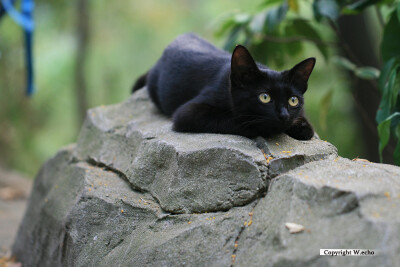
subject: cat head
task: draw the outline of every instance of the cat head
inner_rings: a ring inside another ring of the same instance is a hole
[[[304,100],[303,96],[307,89],[307,83],[315,64],[315,58],[309,58],[299,63],[289,70],[278,72],[267,68],[255,62],[248,50],[243,46],[238,45],[235,49],[232,55],[231,62],[231,69],[230,82],[231,80],[232,109],[234,113],[239,120],[248,121],[247,125],[252,125],[252,127],[269,128],[272,133],[282,132],[289,128],[293,121],[303,113]]]

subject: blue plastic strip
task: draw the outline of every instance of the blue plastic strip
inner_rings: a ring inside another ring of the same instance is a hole
[[[14,8],[14,4],[15,0],[1,0],[4,9],[12,19],[22,27],[24,28],[25,34],[25,51],[26,63],[27,73],[26,71],[27,79],[27,84],[26,93],[29,97],[33,94],[35,90],[34,85],[33,57],[32,50],[33,52],[33,37],[34,23],[33,18],[34,4],[34,0],[22,0],[21,5],[21,13]]]
[[[32,54],[33,48],[32,50],[33,42],[33,32],[29,31],[25,31],[25,47],[26,55],[25,53],[26,59],[26,63],[27,73],[26,71],[27,79],[27,84],[26,93],[29,97],[30,96],[34,93],[35,89],[34,84],[34,79],[33,62],[33,58]]]
[[[1,20],[2,16],[6,14],[6,12],[2,4],[1,3],[0,1],[0,18]],[[14,5],[15,0],[11,0],[12,5]]]
[[[22,0],[21,5],[21,7],[22,13],[18,12],[14,7],[13,2],[15,1],[7,0],[1,0],[3,7],[10,17],[17,23],[26,30],[29,31],[33,31],[34,27],[34,23],[32,19],[32,15],[34,7],[34,1],[32,0]]]

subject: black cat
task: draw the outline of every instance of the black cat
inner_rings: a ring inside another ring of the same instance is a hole
[[[240,45],[236,47],[232,55],[215,47],[206,41],[193,34],[185,34],[176,38],[165,50],[161,58],[149,72],[139,78],[133,88],[133,92],[146,84],[151,98],[164,115],[173,116],[173,130],[181,132],[236,134],[251,138],[258,136],[266,137],[280,133],[286,133],[297,140],[310,140],[314,134],[313,128],[304,116],[303,107],[304,102],[303,95],[307,89],[307,82],[315,64],[315,58],[306,59],[289,70],[280,72],[271,70],[264,66],[255,62],[246,48]]]

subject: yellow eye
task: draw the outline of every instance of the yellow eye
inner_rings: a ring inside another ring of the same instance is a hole
[[[265,104],[270,102],[271,100],[271,98],[268,94],[264,93],[259,95],[259,100],[263,103]]]
[[[288,100],[290,101],[288,101],[290,106],[294,107],[298,106],[299,102],[299,99],[297,97],[293,96]]]

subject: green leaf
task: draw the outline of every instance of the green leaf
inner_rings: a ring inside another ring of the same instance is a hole
[[[400,112],[396,112],[387,118],[378,125],[379,145],[379,155],[381,163],[383,161],[382,157],[382,153],[388,142],[390,138],[390,129],[391,121],[394,117],[399,116],[400,116]]]
[[[397,71],[400,65],[395,58],[388,60],[382,69],[379,79],[379,87],[382,93],[381,101],[378,109],[376,119],[378,123],[379,123],[389,116],[389,115],[394,108],[396,104],[397,99],[397,95],[399,91],[399,85],[395,82],[400,78],[397,75]]]
[[[253,42],[250,47],[248,47],[251,53],[255,60],[268,65],[267,62],[269,62],[271,56],[271,52],[270,49],[271,49],[270,45],[274,43],[268,42]]]
[[[329,110],[331,106],[333,95],[333,91],[332,89],[326,92],[326,93],[321,100],[320,105],[320,120],[319,118],[320,125],[323,131],[326,131],[327,127],[327,115]]]
[[[388,80],[393,67],[395,66],[397,59],[395,58],[391,58],[390,60],[385,63],[383,67],[378,82],[382,93],[384,88],[384,87]],[[400,66],[398,65],[394,68],[398,68]]]
[[[380,71],[377,69],[373,67],[360,67],[355,70],[355,75],[360,78],[365,79],[378,79],[379,75],[380,75]]]
[[[380,103],[379,107],[377,111],[376,117],[376,121],[379,123],[383,121],[390,113],[390,108],[389,110],[388,105],[384,104],[388,101],[384,101],[383,98]]]
[[[387,85],[389,94],[390,95],[389,100],[390,100],[389,105],[389,109],[391,110],[394,108],[397,97],[397,93],[396,95],[392,94],[396,91],[395,85],[396,87],[397,71],[398,70],[394,69],[392,71]]]
[[[298,34],[312,40],[323,40],[319,33],[318,32],[308,21],[300,19],[297,19],[293,20],[293,25]],[[328,59],[328,48],[326,45],[320,44],[316,44],[315,42],[315,45],[319,50],[326,60]]]
[[[353,10],[349,9],[346,7],[345,7],[341,10],[341,14],[346,15],[356,15],[360,13],[360,11]]]
[[[381,1],[382,0],[360,0],[346,6],[345,7],[342,11],[342,13],[349,14],[355,14],[364,9]]]
[[[313,2],[313,6],[314,16],[319,21],[322,17],[326,17],[332,19],[330,20],[335,20],[338,18],[339,14],[339,7],[335,0],[316,0]]]
[[[240,13],[242,14],[238,14],[234,15],[233,19],[236,24],[244,24],[248,22],[250,20],[251,16],[249,14],[245,13]]]
[[[211,23],[216,24],[221,24],[221,25],[217,31],[215,32],[215,36],[217,37],[221,37],[227,34],[230,30],[236,26],[243,25],[247,24],[250,20],[251,19],[251,15],[247,13],[239,13],[232,11],[224,14],[213,22]]]
[[[260,5],[260,7],[264,8],[267,7],[274,6],[272,5],[283,4],[281,3],[285,0],[267,0],[263,1]]]
[[[400,21],[400,1],[397,5],[397,13],[398,21]]]
[[[334,62],[336,63],[340,66],[346,69],[351,71],[355,71],[357,68],[357,66],[353,63],[347,59],[343,57],[338,56],[334,58]]]
[[[221,37],[225,35],[232,27],[236,25],[232,17],[223,22],[221,26],[215,33],[215,34],[217,37]]]
[[[378,127],[379,143],[379,152],[380,162],[384,162],[383,161],[382,153],[388,142],[390,137],[390,126],[391,120],[385,120],[379,124]]]
[[[376,121],[379,123],[386,119],[390,114],[394,106],[393,103],[393,94],[392,94],[396,79],[397,73],[396,69],[392,69],[389,79],[388,83],[384,86],[381,100],[377,113]]]
[[[302,42],[289,42],[285,43],[281,43],[280,48],[281,46],[282,51],[284,51],[289,55],[292,57],[298,55],[302,50],[303,49]],[[286,23],[284,28],[283,35],[284,36],[295,36],[297,33],[296,29],[292,26],[294,25],[290,23]]]
[[[385,62],[391,59],[391,58],[395,58],[400,59],[400,25],[399,21],[400,21],[396,13],[397,12],[392,12],[389,21],[386,25],[384,29],[383,37],[381,45],[381,51],[382,57]]]
[[[242,27],[241,25],[237,25],[232,29],[224,46],[224,49],[228,51],[232,51],[235,46],[237,45],[237,41],[240,33],[242,29]]]
[[[392,83],[391,94],[392,92],[392,98],[391,109],[395,109],[397,101],[398,101],[400,88],[400,76],[398,76],[394,79],[396,80]],[[396,74],[397,76],[397,71],[396,70]]]
[[[265,22],[265,26],[267,27],[267,31],[272,32],[270,31],[274,31],[276,27],[285,17],[288,9],[288,5],[285,3],[278,7],[270,9],[267,15]]]
[[[395,133],[397,138],[397,144],[394,151],[393,157],[396,165],[400,165],[400,125],[399,123],[396,127]]]
[[[257,61],[259,61],[268,65],[273,62],[274,62],[277,67],[282,67],[287,60],[285,60],[285,55],[287,58],[287,53],[283,50],[281,49],[282,45],[281,43],[267,42],[261,42],[257,43],[253,43],[249,50]]]
[[[254,33],[259,33],[263,30],[268,12],[268,10],[266,11],[261,12],[254,16],[249,25],[249,29]]]

